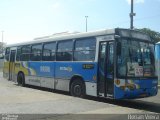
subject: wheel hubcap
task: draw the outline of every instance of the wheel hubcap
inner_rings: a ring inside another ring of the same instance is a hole
[[[80,96],[81,94],[81,89],[80,85],[76,85],[74,88],[74,92],[76,96]]]

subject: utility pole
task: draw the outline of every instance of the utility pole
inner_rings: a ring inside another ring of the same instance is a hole
[[[85,16],[86,20],[86,33],[88,30],[88,19],[87,21],[88,17],[89,16]]]
[[[131,7],[130,20],[131,18],[130,23],[130,29],[134,29],[133,22],[133,17],[137,14],[133,12],[134,3],[133,0],[131,0]]]

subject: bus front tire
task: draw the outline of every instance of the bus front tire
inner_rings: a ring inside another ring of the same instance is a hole
[[[23,86],[25,86],[25,82],[24,75],[23,73],[19,73],[17,79],[18,85],[25,87]]]
[[[85,93],[86,89],[85,91],[85,86],[84,82],[80,79],[76,79],[78,80],[73,80],[72,84],[71,82],[70,92],[72,96],[77,97],[81,97],[81,98],[85,97],[86,94]]]

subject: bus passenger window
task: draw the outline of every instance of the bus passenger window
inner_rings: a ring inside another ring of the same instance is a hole
[[[8,61],[9,61],[10,48],[6,48],[5,55],[5,60]]]
[[[30,55],[31,49],[30,45],[25,45],[27,46],[23,46],[21,50],[20,60],[23,61],[29,61],[30,59]]]
[[[96,40],[95,38],[85,38],[81,39],[77,39],[75,45],[74,56],[74,60],[77,61],[94,61],[95,57]]]
[[[42,44],[37,44],[32,46],[31,60],[32,61],[40,61],[41,60],[42,48]]]
[[[16,61],[20,61],[21,49],[21,47],[19,47],[17,48]]]
[[[63,41],[58,43],[57,58],[56,56],[57,61],[72,61],[73,53],[73,41],[69,40],[71,41]]]
[[[54,61],[55,59],[56,45],[55,41],[54,43],[48,43],[44,44],[43,51],[43,55],[42,60],[45,61]]]

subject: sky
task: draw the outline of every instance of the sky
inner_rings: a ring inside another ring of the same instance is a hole
[[[11,44],[20,42],[33,40],[34,38],[46,36],[51,35],[55,33],[66,32],[85,32],[85,24],[86,20],[85,16],[88,16],[88,31],[92,31],[102,29],[107,29],[119,27],[120,28],[130,28],[130,19],[129,15],[130,11],[130,0],[0,0],[0,41],[2,41],[2,32],[3,30],[3,41],[8,44]],[[134,18],[134,28],[149,28],[155,31],[160,32],[160,0],[134,0],[134,12],[137,14]]]

